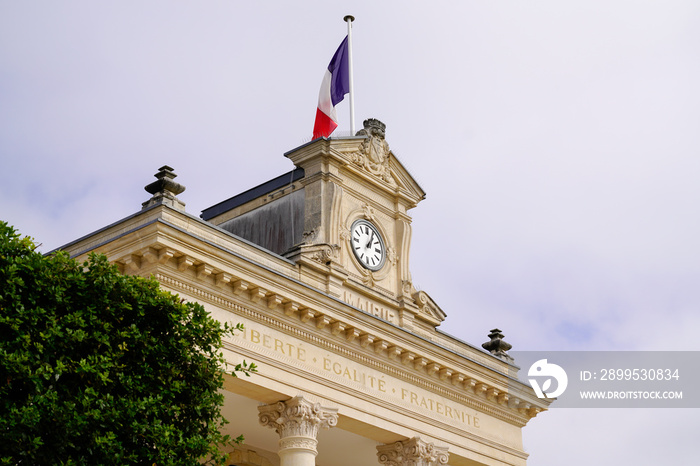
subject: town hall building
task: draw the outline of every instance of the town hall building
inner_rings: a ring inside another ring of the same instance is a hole
[[[260,369],[250,377],[226,377],[224,415],[230,422],[226,428],[233,437],[243,434],[246,441],[230,453],[230,466],[336,466],[381,465],[526,466],[521,429],[551,402],[537,398],[531,386],[518,380],[518,369],[498,328],[493,330],[483,347],[470,345],[437,329],[450,310],[442,310],[433,297],[413,285],[409,266],[412,224],[409,213],[426,195],[387,145],[384,123],[369,118],[356,136],[316,139],[285,154],[295,167],[292,171],[205,209],[199,217],[187,212],[178,195],[185,190],[170,167],[162,167],[146,190],[152,195],[137,213],[62,247],[80,261],[92,252],[103,253],[125,273],[156,277],[162,288],[201,303],[220,322],[243,323],[246,330],[226,340],[224,353],[228,363],[254,362]]]

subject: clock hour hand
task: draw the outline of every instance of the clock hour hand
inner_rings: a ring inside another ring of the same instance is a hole
[[[370,237],[369,241],[366,245],[367,250],[371,245],[373,241],[374,233],[372,230],[370,233]]]

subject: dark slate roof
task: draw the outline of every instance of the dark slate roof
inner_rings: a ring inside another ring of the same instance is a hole
[[[208,221],[208,220],[264,195],[282,188],[304,177],[304,172],[303,168],[298,168],[286,173],[255,187],[228,199],[203,210],[200,216],[203,220]]]

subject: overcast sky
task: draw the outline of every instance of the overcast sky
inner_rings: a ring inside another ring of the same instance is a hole
[[[428,194],[413,212],[412,272],[415,285],[429,294],[449,316],[440,329],[478,346],[496,326],[518,350],[700,350],[700,32],[700,1],[611,0],[374,2],[277,2],[225,1],[0,1],[0,218],[36,239],[46,252],[137,211],[149,195],[142,189],[164,163],[173,167],[188,190],[180,196],[191,214],[294,168],[282,154],[310,140],[323,71],[347,31],[342,16],[353,13],[356,126],[370,116],[385,122],[390,148]],[[530,466],[689,464],[697,455],[698,410],[582,410],[554,408],[531,421],[524,431]],[[347,102],[337,108],[342,132],[350,130]]]

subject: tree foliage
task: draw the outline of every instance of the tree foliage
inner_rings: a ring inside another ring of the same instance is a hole
[[[41,255],[30,238],[23,238],[11,227],[0,221],[0,464],[159,464],[201,464],[202,460],[217,462],[224,458],[217,447],[232,441],[220,431],[226,422],[221,415],[224,358],[221,352],[222,338],[237,328],[215,321],[200,304],[181,301],[177,296],[161,290],[155,280],[123,275],[101,255],[93,255],[82,265],[62,252],[47,256]],[[252,368],[244,363],[235,369],[248,373]]]

